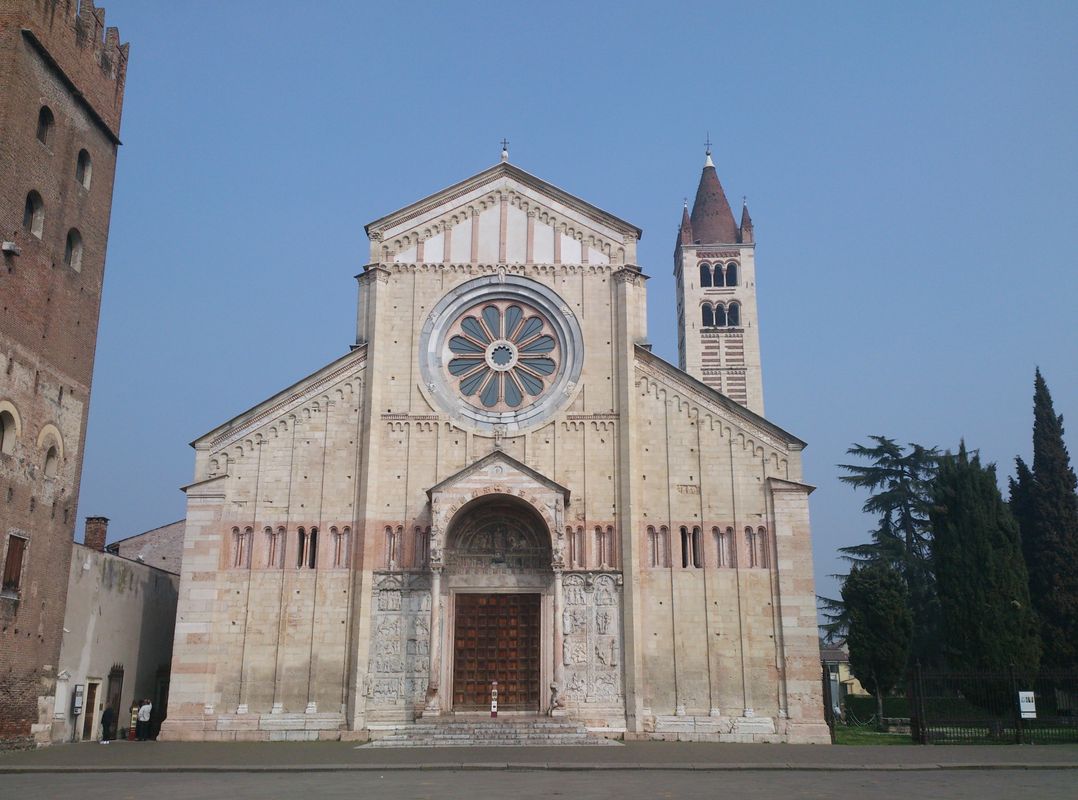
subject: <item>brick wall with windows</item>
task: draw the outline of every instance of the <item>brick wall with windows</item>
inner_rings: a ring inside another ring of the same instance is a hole
[[[4,585],[0,593],[0,748],[47,743],[53,713],[57,662],[59,653],[98,324],[128,50],[91,0],[0,0],[0,187],[0,382],[0,414],[12,442],[0,452],[0,557],[4,557]],[[22,549],[19,570],[8,555]]]

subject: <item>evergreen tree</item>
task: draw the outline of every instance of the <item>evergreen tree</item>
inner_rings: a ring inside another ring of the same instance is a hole
[[[1078,496],[1076,479],[1063,438],[1063,417],[1056,415],[1047,385],[1038,369],[1035,376],[1032,476],[1023,477],[1023,465],[1019,460],[1018,495],[1012,483],[1012,502],[1017,502],[1019,518],[1022,525],[1023,547],[1029,574],[1029,586],[1033,605],[1039,617],[1045,666],[1062,669],[1078,669]]]
[[[840,478],[843,482],[872,492],[861,510],[878,516],[879,521],[870,543],[840,548],[840,552],[855,564],[884,564],[897,571],[905,583],[914,626],[911,656],[925,664],[932,664],[938,659],[938,609],[935,593],[931,553],[931,531],[928,519],[931,482],[935,474],[939,457],[938,449],[911,443],[906,447],[887,437],[876,435],[870,437],[874,444],[870,446],[855,444],[846,452],[866,460],[869,464],[839,464],[848,474]],[[843,602],[821,598],[829,624],[823,626],[831,638],[849,626],[849,620]]]
[[[885,563],[869,563],[853,566],[842,587],[842,598],[849,621],[847,640],[851,670],[865,688],[877,698],[877,726],[882,730],[883,698],[905,675],[913,629],[913,620],[909,605],[905,581],[897,571]]]
[[[1021,550],[1018,526],[999,492],[994,465],[982,466],[976,453],[970,458],[963,442],[958,454],[942,458],[933,488],[933,504],[930,515],[934,539],[934,561],[945,657],[954,670],[1005,672],[1013,663],[1023,675],[1036,672],[1041,647],[1029,598],[1028,578]]]

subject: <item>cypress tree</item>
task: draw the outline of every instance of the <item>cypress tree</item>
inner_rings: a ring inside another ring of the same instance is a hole
[[[1024,553],[1026,558],[1032,602],[1039,617],[1045,666],[1061,669],[1078,669],[1078,495],[1076,478],[1063,437],[1063,417],[1056,415],[1047,385],[1038,369],[1035,376],[1032,481],[1027,476],[1028,491],[1015,496],[1019,504],[1025,503],[1029,509],[1022,511]],[[1023,478],[1020,471],[1018,481],[1020,488]]]
[[[1018,526],[999,492],[994,465],[982,466],[976,453],[970,458],[963,442],[958,454],[943,457],[933,488],[933,504],[930,515],[934,538],[934,558],[945,657],[953,670],[1005,672],[1013,663],[1022,675],[1035,673],[1040,657],[1040,644],[1029,597],[1028,578],[1022,554]]]
[[[876,562],[853,566],[842,587],[842,598],[848,618],[847,642],[851,670],[865,688],[877,698],[877,726],[882,731],[883,709],[883,696],[901,680],[905,672],[913,630],[913,620],[905,581],[897,571],[885,563]]]

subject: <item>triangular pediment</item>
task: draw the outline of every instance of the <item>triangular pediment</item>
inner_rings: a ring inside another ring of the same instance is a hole
[[[419,263],[442,263],[635,264],[639,228],[505,161],[370,223],[364,228],[372,242],[372,262]]]
[[[428,489],[428,497],[432,498],[439,493],[456,491],[478,481],[483,484],[502,484],[507,487],[531,484],[557,495],[561,495],[567,506],[570,498],[570,490],[516,459],[501,450],[496,450],[444,479]]]

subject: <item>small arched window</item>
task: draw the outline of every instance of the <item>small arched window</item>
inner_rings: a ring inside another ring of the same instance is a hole
[[[430,528],[426,529],[416,526],[414,530],[414,543],[415,567],[425,567],[429,565]]]
[[[247,527],[243,532],[237,527],[232,528],[232,566],[235,568],[243,568],[249,566],[249,554],[252,529]]]
[[[724,278],[723,267],[721,263],[717,263],[714,268],[714,285],[717,287],[722,287],[726,286]]]
[[[317,564],[318,534],[318,528],[312,527],[308,535],[307,556],[307,567],[311,569],[316,568]]]
[[[338,567],[346,567],[350,566],[351,545],[351,527],[345,526],[335,538],[334,547],[334,564]]]
[[[729,287],[738,286],[738,264],[735,262],[730,262],[726,267],[725,276],[726,274],[725,285]]]
[[[81,149],[78,155],[76,167],[76,180],[83,188],[89,190],[92,176],[92,160],[87,150]]]
[[[52,444],[47,449],[44,462],[44,474],[46,478],[54,478],[58,472],[59,457],[56,445]]]
[[[714,315],[712,307],[710,305],[705,303],[702,307],[702,327],[714,327]]]
[[[298,569],[304,567],[307,542],[307,535],[304,528],[301,527],[297,529],[297,558],[296,565]]]
[[[0,453],[8,455],[12,454],[14,450],[17,432],[16,421],[12,413],[6,409],[0,412]]]
[[[77,229],[73,228],[68,231],[65,247],[64,264],[77,272],[81,270],[81,261],[83,253],[83,246],[81,234]]]
[[[755,533],[751,527],[746,527],[745,531],[746,549],[749,560],[748,567],[752,568],[758,566],[757,559],[758,555],[757,550]]]
[[[712,529],[716,544],[717,566],[722,567],[729,567],[734,566],[733,549],[733,532],[732,528],[728,528],[724,531],[716,527]]]
[[[38,192],[32,190],[27,195],[24,207],[23,228],[29,232],[38,239],[42,239],[44,219],[44,206],[42,198]]]
[[[763,527],[758,527],[756,535],[756,545],[757,549],[756,562],[756,566],[764,568],[768,568],[770,563],[768,542],[766,529]]]
[[[724,306],[720,304],[716,304],[714,311],[714,325],[717,327],[725,327],[727,324],[727,319],[726,310]]]
[[[700,284],[702,288],[707,288],[712,286],[712,277],[711,266],[706,263],[700,263]]]
[[[731,327],[740,327],[740,305],[736,302],[730,302],[727,312],[727,325]]]
[[[39,111],[36,135],[38,140],[44,144],[48,144],[54,123],[54,116],[51,110],[48,106],[42,106]]]
[[[399,549],[400,544],[398,535],[391,526],[386,526],[385,531],[385,545],[386,569],[390,570],[394,570],[398,568],[400,554]]]
[[[280,542],[277,534],[270,526],[264,528],[263,536],[265,543],[266,560],[265,565],[270,568],[278,566],[280,547]]]

